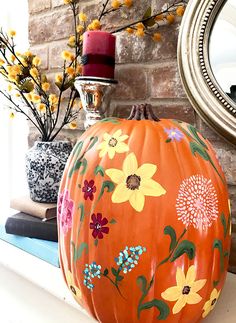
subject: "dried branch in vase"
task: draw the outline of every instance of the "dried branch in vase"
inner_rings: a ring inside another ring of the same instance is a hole
[[[12,119],[16,113],[20,113],[36,127],[39,133],[39,139],[42,141],[53,141],[62,129],[67,125],[72,129],[76,129],[77,125],[76,121],[82,105],[79,99],[79,95],[74,86],[75,77],[80,76],[82,69],[81,62],[83,39],[84,32],[88,30],[106,30],[106,26],[102,24],[102,19],[114,12],[135,6],[132,0],[115,0],[111,1],[107,0],[102,4],[100,12],[95,20],[89,21],[86,14],[78,10],[79,0],[64,0],[65,5],[69,5],[73,18],[72,23],[74,27],[74,34],[69,36],[67,45],[71,50],[64,50],[61,54],[64,63],[61,73],[56,75],[54,83],[57,87],[57,91],[51,91],[53,84],[49,82],[48,78],[41,68],[41,59],[29,51],[22,53],[16,52],[16,45],[14,39],[16,33],[13,29],[6,33],[1,29],[0,32],[0,76],[5,79],[7,86],[6,90],[0,88],[0,92],[7,100],[11,111],[10,116]],[[110,32],[114,34],[125,30],[128,34],[134,34],[138,37],[151,36],[154,41],[161,41],[161,33],[155,31],[163,24],[171,24],[175,21],[175,17],[183,15],[187,1],[175,1],[156,12],[152,12],[152,8],[148,8],[141,18],[117,29]]]

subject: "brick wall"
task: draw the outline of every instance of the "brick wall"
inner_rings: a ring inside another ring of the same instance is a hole
[[[119,82],[112,101],[110,114],[120,117],[128,116],[132,104],[150,102],[156,110],[159,117],[181,119],[195,125],[213,144],[226,174],[231,198],[233,217],[233,235],[231,252],[230,269],[236,271],[236,149],[219,137],[216,133],[209,129],[206,125],[196,114],[188,101],[182,87],[177,67],[177,43],[179,23],[161,28],[163,40],[158,44],[149,39],[138,39],[134,36],[129,36],[123,33],[117,34],[116,78]],[[31,50],[39,55],[43,61],[42,67],[48,72],[52,80],[55,73],[60,71],[63,62],[60,55],[61,51],[65,49],[68,37],[72,32],[71,14],[67,6],[63,6],[63,0],[29,0],[29,9],[30,13],[29,24],[29,34]],[[126,23],[129,18],[139,17],[149,5],[160,8],[167,1],[163,0],[136,0],[134,9],[128,10],[122,18],[117,12],[104,20],[107,27],[116,26]],[[80,2],[80,10],[89,13],[89,17],[95,17],[100,1],[95,0],[91,1],[84,0]],[[66,130],[60,135],[75,141],[83,129],[81,116],[79,123],[79,131]],[[30,139],[31,144],[36,137],[35,130],[31,128]]]

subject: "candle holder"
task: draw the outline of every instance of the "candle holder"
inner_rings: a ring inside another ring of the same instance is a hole
[[[78,91],[80,95],[81,101],[86,115],[86,119],[84,123],[85,129],[87,129],[94,124],[100,120],[105,119],[105,114],[110,104],[111,99],[111,95],[115,89],[115,85],[119,82],[113,79],[96,77],[85,76],[81,76],[75,79],[75,86]]]

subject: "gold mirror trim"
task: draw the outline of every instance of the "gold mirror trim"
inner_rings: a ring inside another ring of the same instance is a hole
[[[208,48],[210,32],[214,23],[216,17],[226,0],[190,0],[183,18],[180,30],[178,44],[178,62],[181,79],[187,95],[193,107],[203,120],[212,128],[231,143],[236,144],[236,103],[225,93],[221,89],[213,74],[210,66]]]

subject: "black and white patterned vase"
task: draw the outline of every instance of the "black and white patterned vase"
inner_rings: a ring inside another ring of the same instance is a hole
[[[72,149],[72,146],[70,142],[62,141],[54,141],[52,142],[35,142],[34,146],[27,152],[26,157],[26,172],[30,195],[31,199],[36,202],[52,203],[56,203],[57,201],[58,192],[61,179],[66,163]]]

